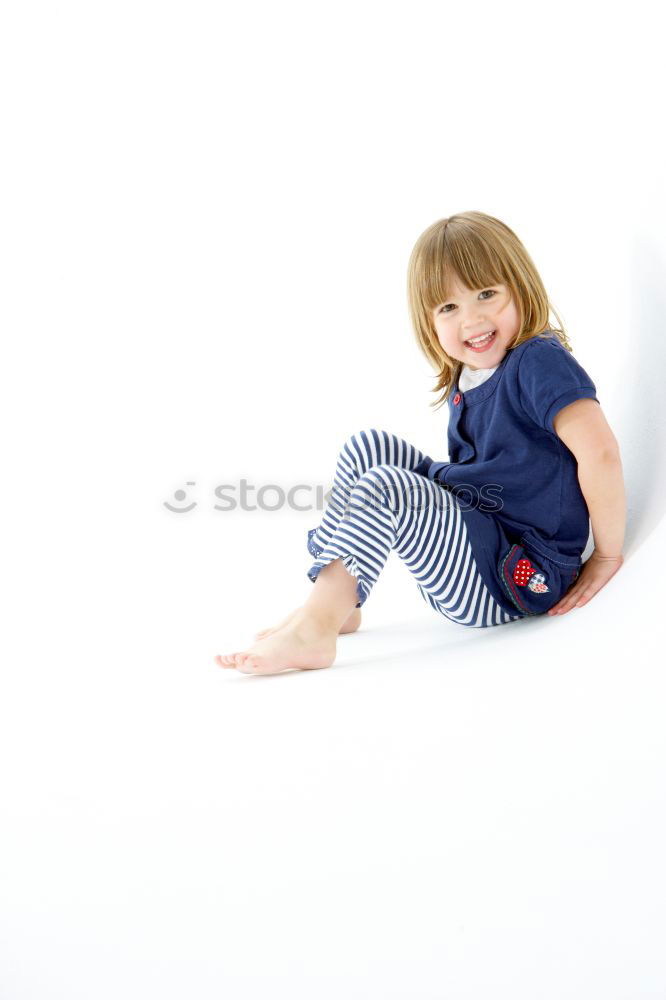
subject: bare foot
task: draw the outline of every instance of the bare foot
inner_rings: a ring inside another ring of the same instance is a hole
[[[361,621],[361,608],[354,608],[349,616],[339,630],[339,634],[347,634],[356,631],[360,627]],[[301,607],[292,612],[276,625],[263,630],[258,631],[255,635],[255,639],[265,638],[269,635],[273,634],[290,622],[301,609]]]
[[[235,668],[243,673],[256,674],[273,674],[288,669],[316,669],[332,666],[336,655],[336,636],[315,619],[302,613],[301,609],[297,609],[290,621],[269,636],[261,639],[246,650],[234,653],[217,655],[214,660],[222,667]]]

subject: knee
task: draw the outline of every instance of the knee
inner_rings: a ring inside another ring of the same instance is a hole
[[[369,443],[376,441],[376,436],[382,433],[376,429],[369,427],[365,427],[349,435],[343,445],[350,446],[360,447],[365,451]]]
[[[341,452],[357,456],[362,454],[365,458],[364,464],[371,466],[374,460],[374,456],[393,454],[397,446],[395,436],[383,429],[371,427],[365,427],[349,435],[343,445]]]
[[[431,495],[434,491],[431,484],[424,482],[423,478],[397,465],[385,463],[373,466],[359,476],[352,492],[356,491],[356,497],[371,495],[381,500],[382,506],[387,505],[397,513],[408,507],[420,510],[430,502]],[[437,490],[435,496],[443,491]]]
[[[355,505],[387,507],[397,509],[400,501],[401,485],[397,467],[389,464],[380,464],[372,467],[360,475],[352,490],[350,500]]]

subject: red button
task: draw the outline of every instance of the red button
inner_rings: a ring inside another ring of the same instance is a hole
[[[461,397],[460,393],[456,393],[456,394],[453,400],[454,405],[458,405],[460,403]]]

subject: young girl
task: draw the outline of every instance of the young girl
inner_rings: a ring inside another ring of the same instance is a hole
[[[408,263],[408,299],[410,316],[420,348],[437,372],[438,405],[449,404],[448,443],[449,461],[434,461],[413,445],[383,430],[367,429],[350,436],[339,453],[332,495],[320,524],[308,532],[307,545],[314,561],[307,575],[315,585],[304,604],[273,628],[257,633],[256,643],[244,651],[215,657],[218,665],[256,674],[331,666],[336,658],[336,635],[357,630],[362,607],[393,549],[415,577],[420,595],[434,610],[457,624],[484,628],[535,615],[563,613],[586,604],[622,566],[626,505],[619,447],[600,406],[592,379],[574,358],[564,330],[549,326],[550,304],[538,272],[520,239],[500,220],[479,212],[464,212],[432,224],[417,240]],[[591,517],[595,549],[583,567],[581,556],[588,542]]]

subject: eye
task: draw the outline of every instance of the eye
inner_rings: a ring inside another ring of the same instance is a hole
[[[498,293],[495,289],[484,289],[478,294],[483,295],[488,291],[492,297]],[[440,313],[448,311],[448,307],[452,303],[446,303],[437,311]]]

